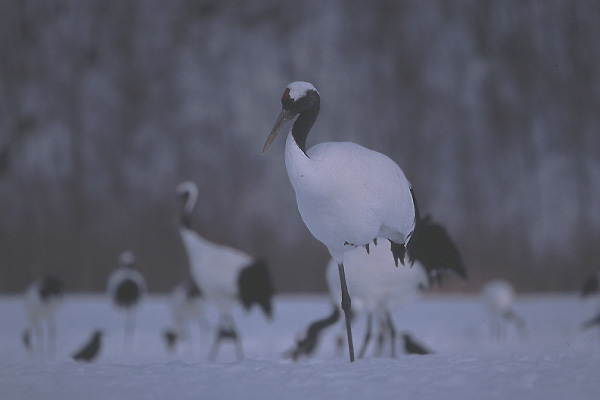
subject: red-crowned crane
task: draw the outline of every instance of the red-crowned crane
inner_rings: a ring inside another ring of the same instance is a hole
[[[55,314],[63,299],[63,285],[56,277],[48,276],[32,283],[25,292],[24,297],[24,304],[29,323],[22,336],[23,343],[28,350],[33,350],[40,355],[47,353],[52,356],[55,352],[56,348],[56,329]],[[44,324],[46,327],[46,335],[44,335]],[[46,339],[44,345],[44,336]]]
[[[314,237],[327,247],[333,260],[337,264],[341,285],[342,308],[345,315],[350,360],[354,362],[354,354],[350,318],[351,300],[348,292],[344,268],[344,253],[354,247],[367,246],[376,238],[387,238],[391,243],[391,249],[396,266],[399,259],[403,264],[407,246],[412,263],[410,251],[413,242],[412,237],[418,230],[419,216],[414,194],[411,185],[398,165],[385,155],[350,142],[321,143],[306,150],[306,139],[320,111],[320,95],[313,85],[307,82],[293,82],[287,86],[281,99],[282,109],[263,148],[263,155],[286,122],[296,118],[286,140],[285,151],[285,162],[288,175],[296,194],[298,209],[305,224]]]
[[[241,251],[227,246],[216,244],[205,239],[192,229],[191,218],[198,196],[198,189],[195,183],[188,181],[180,184],[177,188],[177,193],[184,202],[181,223],[179,231],[186,251],[192,278],[205,297],[217,306],[219,313],[219,320],[215,339],[208,358],[215,361],[222,339],[234,340],[238,359],[243,359],[243,354],[239,336],[230,312],[231,307],[236,304],[241,304],[248,311],[255,303],[263,310],[266,316],[270,319],[272,315],[272,298],[274,291],[269,271],[264,261],[256,259]]]

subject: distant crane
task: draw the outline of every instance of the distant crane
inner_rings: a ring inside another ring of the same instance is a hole
[[[135,262],[135,254],[131,251],[127,250],[120,254],[118,261],[119,267],[111,273],[108,280],[107,289],[109,297],[116,308],[125,312],[124,344],[131,346],[133,339],[135,328],[135,321],[134,314],[146,294],[147,290],[146,280],[142,274],[134,268]]]
[[[56,328],[55,315],[57,310],[62,303],[63,295],[63,285],[56,277],[48,276],[32,283],[27,289],[24,294],[24,304],[26,313],[29,321],[29,325],[22,334],[22,340],[25,347],[29,350],[35,350],[36,353],[42,354],[46,353],[53,355],[56,349]],[[44,335],[44,324],[46,328],[47,335]],[[46,342],[44,345],[44,336],[46,336]]]
[[[391,249],[395,263],[404,262],[405,253],[408,247],[411,262],[410,248],[413,242],[412,237],[418,234],[419,217],[417,204],[411,185],[398,165],[387,156],[350,142],[322,143],[306,150],[306,139],[320,111],[320,95],[313,85],[307,82],[293,82],[287,86],[281,99],[282,109],[263,148],[263,155],[286,122],[296,118],[285,144],[285,160],[288,176],[295,191],[299,211],[305,224],[314,237],[327,246],[331,256],[338,267],[342,296],[342,308],[345,315],[350,361],[355,361],[350,318],[351,300],[347,286],[344,268],[344,253],[354,247],[364,246],[369,252],[369,245],[375,238],[387,238],[391,243]]]
[[[188,181],[180,184],[177,189],[177,194],[184,201],[180,230],[180,234],[187,255],[191,273],[195,283],[205,296],[216,305],[219,311],[219,320],[215,339],[209,354],[209,360],[215,360],[222,340],[227,339],[234,342],[238,359],[243,359],[243,353],[238,332],[229,309],[235,304],[241,304],[247,311],[256,303],[270,319],[272,315],[272,299],[274,292],[269,271],[264,261],[255,259],[241,251],[230,247],[213,243],[205,239],[192,229],[191,216],[198,197],[198,189],[195,183]]]
[[[513,323],[521,335],[525,334],[526,322],[513,308],[513,304],[515,296],[515,292],[511,283],[506,280],[500,279],[494,279],[485,284],[482,290],[484,301],[487,307],[490,317],[490,327],[492,334],[498,338],[504,337],[507,332],[507,323]]]

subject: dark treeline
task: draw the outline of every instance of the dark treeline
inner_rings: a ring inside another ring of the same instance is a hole
[[[318,1],[282,2],[278,0],[64,1],[13,0],[0,2],[0,292],[22,291],[30,281],[48,272],[60,276],[70,290],[103,290],[121,250],[133,249],[151,290],[163,292],[188,275],[185,257],[177,232],[179,209],[174,187],[188,178],[201,187],[194,224],[210,240],[231,245],[268,260],[279,291],[323,291],[327,251],[303,226],[284,167],[282,137],[264,157],[260,150],[280,109],[279,99],[287,82],[310,80],[322,94],[321,114],[307,143],[350,140],[388,154],[401,166],[415,187],[422,211],[445,225],[461,249],[471,277],[466,290],[478,290],[486,278],[510,278],[519,290],[573,290],[600,264],[600,2],[591,1]]]

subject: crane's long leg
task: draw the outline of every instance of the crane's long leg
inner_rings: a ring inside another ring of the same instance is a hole
[[[126,312],[124,332],[124,349],[131,350],[133,346],[133,339],[135,328],[135,322],[133,312],[132,310],[127,310]]]
[[[377,357],[381,357],[382,356],[386,338],[387,331],[387,326],[385,322],[381,316],[379,316],[378,321],[378,322],[377,345],[374,353]]]
[[[391,314],[388,309],[385,313],[385,315],[389,331],[390,331],[391,351],[391,356],[392,358],[396,358],[396,329],[393,322],[391,315]]]
[[[366,352],[367,347],[370,342],[372,333],[372,313],[367,314],[367,328],[363,343],[359,352],[358,358],[363,358]]]
[[[348,292],[345,275],[344,267],[343,263],[338,265],[341,286],[342,294],[342,310],[344,311],[346,326],[348,342],[350,361],[354,363],[354,351],[352,335],[351,324],[350,312],[351,306],[351,299]]]
[[[47,321],[48,337],[47,345],[48,345],[47,351],[49,356],[53,358],[55,356],[56,350],[56,326],[55,321],[53,317],[49,317]]]
[[[230,315],[226,314],[222,314],[220,318],[219,325],[217,329],[217,333],[212,347],[209,354],[209,360],[213,362],[216,361],[216,357],[222,340],[225,339],[229,339],[234,341],[235,350],[238,360],[242,360],[244,356],[239,336],[236,329],[232,319]]]

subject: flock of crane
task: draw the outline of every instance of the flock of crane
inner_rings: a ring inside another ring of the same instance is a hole
[[[311,83],[294,81],[286,87],[281,100],[282,109],[263,148],[264,154],[287,122],[295,120],[285,143],[285,165],[295,193],[300,214],[311,234],[328,248],[331,258],[326,271],[327,282],[332,303],[332,314],[309,324],[286,355],[294,359],[314,353],[322,333],[344,316],[345,336],[339,343],[346,342],[350,361],[355,359],[351,321],[360,313],[364,314],[368,323],[365,337],[357,355],[363,358],[374,336],[372,326],[376,326],[375,339],[376,353],[381,354],[387,342],[392,357],[396,356],[397,332],[390,314],[397,306],[413,300],[449,273],[466,280],[467,274],[459,252],[443,227],[420,215],[415,193],[400,167],[387,156],[350,142],[324,143],[306,149],[306,138],[320,110],[320,95]],[[274,289],[265,260],[254,258],[237,249],[213,243],[202,237],[193,228],[192,216],[198,197],[198,187],[192,182],[182,182],[175,192],[183,202],[179,232],[187,255],[192,281],[180,284],[173,290],[171,303],[174,327],[164,333],[167,346],[172,349],[190,336],[186,329],[188,321],[202,318],[203,301],[210,301],[218,308],[219,318],[209,357],[215,361],[222,341],[227,340],[234,342],[238,359],[243,357],[242,345],[230,308],[240,305],[246,309],[256,305],[271,319]],[[25,294],[25,303],[31,326],[23,333],[23,342],[29,349],[42,342],[43,323],[47,324],[48,342],[52,347],[56,333],[53,316],[60,302],[62,291],[61,283],[56,278],[47,278],[30,285]],[[134,329],[134,311],[147,291],[145,279],[134,267],[136,257],[127,250],[119,258],[119,267],[108,279],[108,293],[114,304],[126,313],[125,338],[132,341]],[[494,281],[485,286],[484,292],[493,320],[493,330],[500,336],[507,321],[514,323],[520,332],[526,333],[525,321],[511,307],[515,292],[507,281]],[[90,341],[72,355],[76,361],[91,361],[96,357],[101,346],[102,331],[94,331]],[[431,351],[407,335],[403,335],[404,350],[411,353],[426,354]],[[586,294],[598,290],[598,277],[586,287]],[[588,322],[589,326],[600,323],[600,316]],[[388,240],[389,248],[382,242]]]

